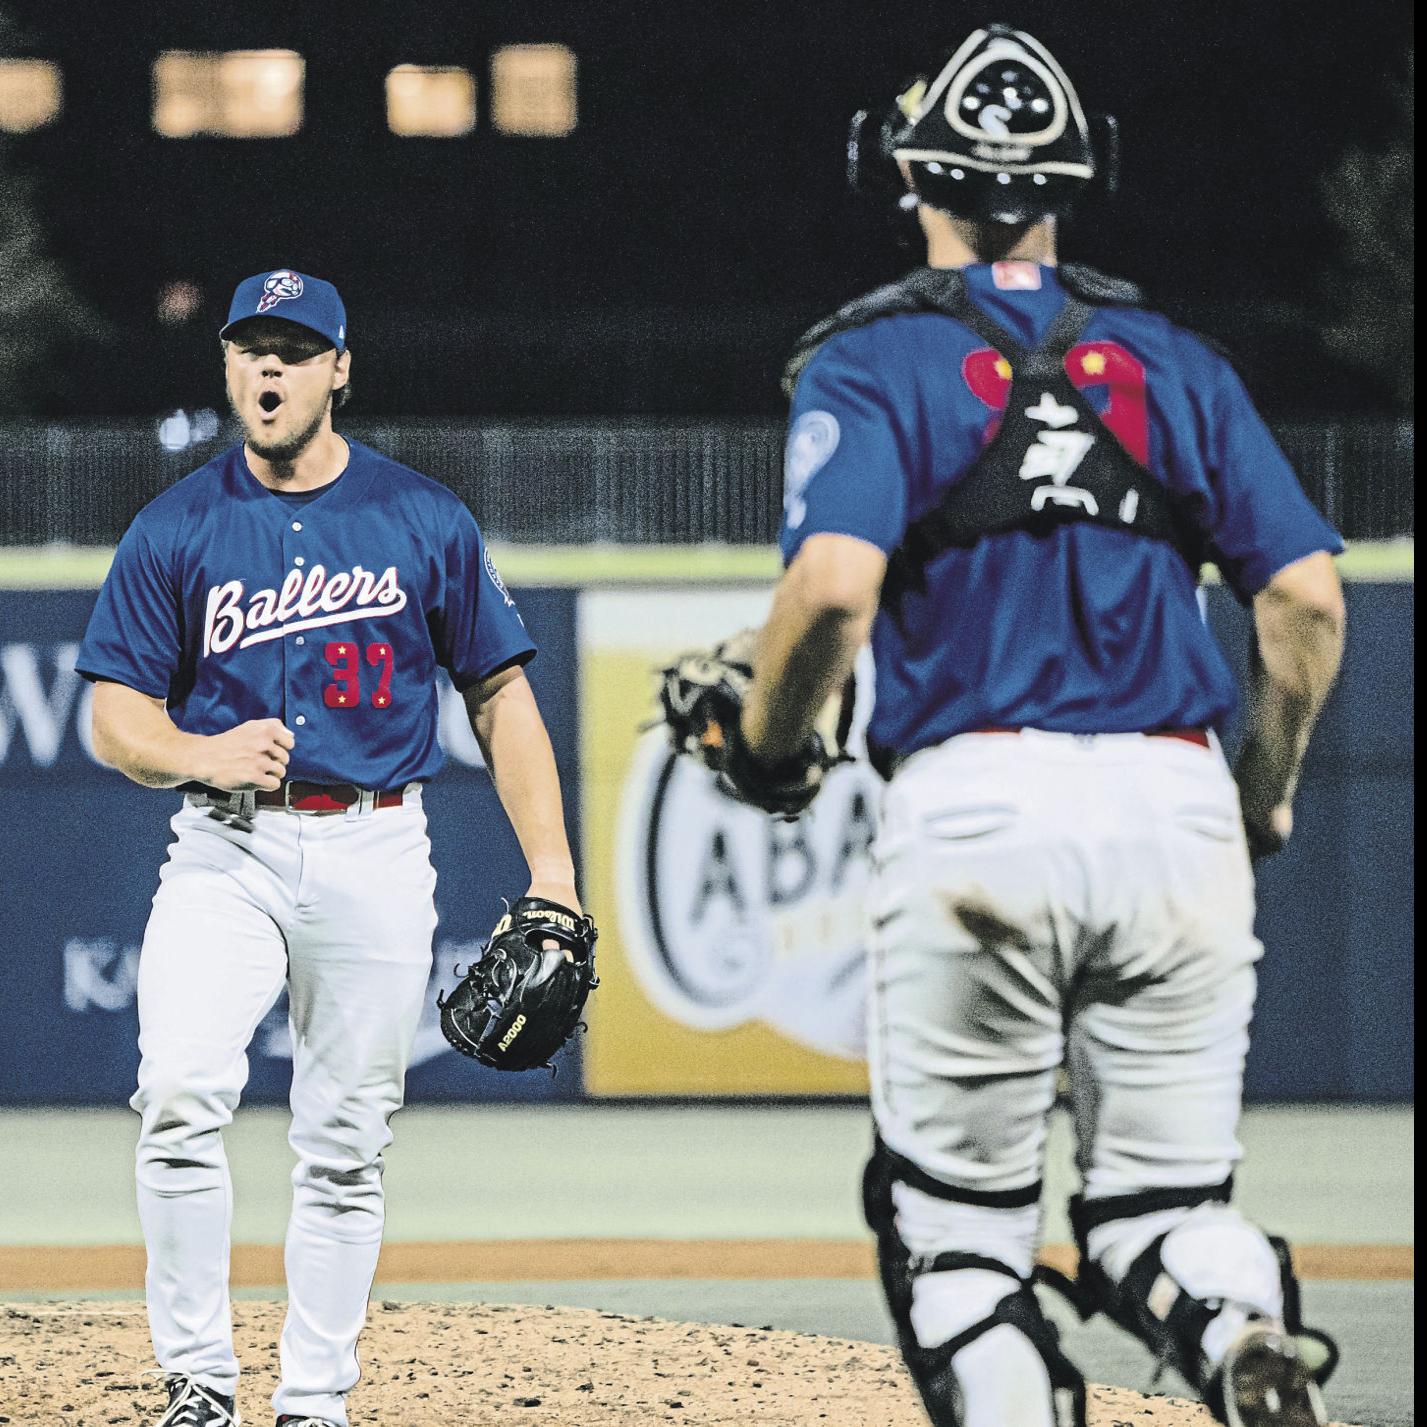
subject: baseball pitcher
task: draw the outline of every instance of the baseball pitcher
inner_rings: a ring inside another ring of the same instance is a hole
[[[285,269],[240,282],[221,335],[228,393],[245,438],[144,507],[122,540],[87,630],[78,667],[94,683],[95,753],[140,784],[183,791],[140,959],[137,1196],[148,1253],[146,1291],[154,1348],[170,1396],[159,1427],[229,1427],[239,1421],[228,1291],[230,1183],[221,1139],[247,1080],[247,1044],[284,987],[289,991],[293,1052],[291,1144],[298,1159],[286,1249],[288,1304],[274,1412],[283,1427],[346,1427],[345,1395],[359,1379],[356,1349],[382,1236],[382,1167],[431,971],[434,884],[421,788],[438,771],[436,668],[450,671],[530,869],[531,880],[482,959],[503,967],[499,985],[442,1012],[448,1034],[472,1055],[482,1051],[537,1064],[561,1041],[592,982],[593,926],[579,909],[552,748],[522,668],[536,651],[469,512],[449,490],[332,430],[351,367],[345,307],[331,283]],[[520,1023],[508,1003],[536,980],[538,1003]],[[552,1000],[560,1034],[548,1037]]]
[[[1071,1207],[1083,1265],[1072,1291],[1084,1311],[1104,1311],[1197,1386],[1219,1420],[1237,1427],[1313,1427],[1326,1421],[1318,1386],[1336,1357],[1330,1340],[1303,1327],[1287,1252],[1231,1206],[1242,1077],[1255,992],[1253,859],[1284,844],[1305,743],[1341,660],[1345,609],[1332,558],[1341,541],[1311,506],[1225,357],[1153,311],[1130,285],[1057,261],[1057,220],[1110,169],[1112,125],[1087,114],[1057,60],[1029,35],[991,25],[923,74],[887,110],[854,123],[854,175],[897,189],[921,222],[928,264],[814,327],[793,357],[782,550],[788,565],[746,679],[687,665],[669,672],[664,707],[677,741],[716,768],[725,790],[786,817],[809,803],[836,754],[824,714],[870,632],[877,678],[868,746],[887,785],[873,865],[870,1056],[876,1136],[864,1197],[903,1354],[936,1427],[1067,1427],[1084,1423],[1085,1389],[1032,1293],[1046,1127],[1060,1066],[1068,1067],[1083,1188]],[[1236,701],[1229,672],[1196,603],[1199,571],[1209,561],[1254,613],[1259,654],[1244,755],[1231,773],[1217,738]]]

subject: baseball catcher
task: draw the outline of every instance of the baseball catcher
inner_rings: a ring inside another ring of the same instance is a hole
[[[752,680],[756,630],[740,631],[708,652],[688,653],[663,671],[660,698],[662,715],[675,750],[692,756],[715,774],[718,786],[725,795],[785,820],[795,820],[812,803],[830,769],[850,759],[846,748],[853,707],[853,682],[850,677],[840,692],[827,700],[812,730],[796,750],[770,761],[753,756],[740,728],[743,704]]]
[[[1293,791],[1308,737],[1341,661],[1345,607],[1332,558],[1343,542],[1309,502],[1231,365],[1212,347],[1153,311],[1133,286],[1058,259],[1058,220],[1113,176],[1112,124],[1093,121],[1055,57],[1029,34],[994,24],[975,31],[854,129],[850,166],[916,216],[928,260],[899,281],[844,306],[801,339],[785,375],[791,403],[780,548],[785,564],[750,668],[726,650],[666,675],[665,712],[677,740],[717,769],[724,788],[787,815],[807,803],[836,751],[815,730],[870,635],[875,695],[864,743],[883,782],[869,893],[869,1065],[876,1134],[863,1202],[901,1352],[934,1427],[1086,1427],[1086,1387],[1034,1292],[1046,1126],[1060,1068],[1067,1068],[1083,1184],[1072,1205],[1082,1310],[1103,1312],[1191,1382],[1224,1427],[1324,1427],[1322,1387],[1337,1355],[1327,1336],[1304,1329],[1290,1259],[1231,1201],[1256,960],[1252,854],[1266,855],[1291,834]],[[1261,656],[1249,717],[1249,756],[1232,771],[1219,742],[1237,691],[1200,613],[1195,586],[1206,559],[1253,614]]]
[[[516,1071],[551,1066],[553,1056],[573,1037],[589,994],[598,984],[594,969],[594,946],[598,935],[592,918],[539,897],[521,897],[497,923],[481,954],[449,996],[438,998],[442,1031],[453,1048],[495,1070]]]

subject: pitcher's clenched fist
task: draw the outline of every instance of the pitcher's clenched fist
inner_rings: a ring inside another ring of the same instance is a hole
[[[285,775],[295,738],[295,734],[278,719],[267,718],[247,721],[224,733],[210,736],[206,739],[207,762],[201,781],[225,792],[257,790],[276,791]]]

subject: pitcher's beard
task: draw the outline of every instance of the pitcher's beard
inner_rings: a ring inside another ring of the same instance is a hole
[[[306,427],[283,438],[266,438],[259,432],[254,430],[240,414],[240,421],[243,426],[246,443],[255,454],[268,461],[282,463],[294,460],[312,442],[322,429],[330,406],[330,397],[328,402],[320,409]]]

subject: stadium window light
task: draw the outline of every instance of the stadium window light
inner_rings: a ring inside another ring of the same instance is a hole
[[[471,132],[476,125],[476,81],[470,71],[462,67],[403,64],[390,69],[386,77],[387,125],[393,134],[404,137],[460,137]]]
[[[558,137],[568,135],[577,127],[576,56],[563,44],[520,44],[501,47],[492,55],[492,120],[496,129],[505,134],[526,137]]]
[[[62,80],[59,66],[51,61],[31,58],[0,58],[0,132],[21,133],[40,128],[54,121],[60,114],[63,102]]]
[[[209,136],[244,138],[275,138],[295,135],[303,124],[304,57],[289,50],[243,50],[214,53],[166,51],[153,62],[153,129],[170,139]]]

